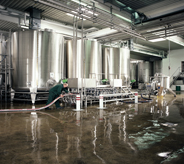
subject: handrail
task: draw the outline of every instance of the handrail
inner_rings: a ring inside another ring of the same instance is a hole
[[[179,66],[174,73],[173,73],[171,77],[170,75],[170,78],[174,76],[174,75],[180,68]]]

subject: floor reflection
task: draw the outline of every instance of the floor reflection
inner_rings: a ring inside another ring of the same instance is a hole
[[[1,145],[0,150],[0,163],[40,163],[85,164],[90,163],[119,164],[123,163],[127,164],[135,162],[139,164],[146,163],[182,163],[184,156],[184,117],[184,104],[183,93],[174,98],[170,94],[163,98],[154,97],[152,102],[147,103],[131,104],[116,103],[106,104],[108,109],[97,109],[98,104],[90,106],[82,111],[73,111],[73,107],[65,107],[59,110],[32,112],[0,113],[0,141]],[[31,104],[21,104],[11,103],[0,105],[4,108],[32,108]],[[42,103],[37,106],[42,106]]]

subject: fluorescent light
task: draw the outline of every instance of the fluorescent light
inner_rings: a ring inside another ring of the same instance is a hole
[[[29,29],[29,27],[27,26],[21,25],[20,27],[22,28]]]
[[[68,13],[65,14],[72,17],[75,15]],[[83,18],[78,17],[76,18],[81,19]],[[85,21],[87,19],[83,19]]]
[[[72,17],[75,15],[68,13],[65,14]]]
[[[78,13],[74,11],[70,11],[72,12],[76,14]]]
[[[80,0],[70,0],[74,2],[75,2],[84,6],[86,6],[88,5],[84,3],[79,1]],[[87,7],[92,8],[90,6]]]
[[[80,14],[83,16],[87,18],[92,18],[83,14]],[[70,11],[73,13],[78,14],[78,13],[74,11]],[[74,16],[72,14],[68,16]],[[67,15],[68,15],[68,14],[67,13]]]
[[[89,11],[87,12],[93,15],[93,14],[97,16],[99,15],[91,11]]]
[[[83,16],[87,18],[92,18],[83,14],[80,14]]]
[[[152,42],[157,42],[167,40],[163,38],[159,38],[150,40],[148,41]]]

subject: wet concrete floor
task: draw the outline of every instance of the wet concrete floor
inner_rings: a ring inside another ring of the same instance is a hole
[[[160,97],[153,97],[153,101],[148,103],[131,104],[127,103],[115,103],[107,104],[107,109],[97,110],[98,104],[90,105],[81,112],[72,111],[76,106],[68,106],[60,110],[54,109],[49,111],[43,110],[39,112],[24,112],[0,113],[0,163],[3,164],[60,164],[130,164],[134,163],[139,164],[177,164],[184,163],[184,93],[178,92],[176,99],[172,94],[167,94],[164,98]],[[0,109],[19,108],[32,108],[31,104],[25,102],[7,103],[5,104],[1,102]],[[37,107],[45,106],[45,104],[40,103],[35,105]]]

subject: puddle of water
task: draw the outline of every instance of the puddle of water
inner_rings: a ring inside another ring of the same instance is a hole
[[[175,100],[171,94],[162,99],[154,99],[152,103],[134,104],[107,104],[107,109],[101,110],[97,109],[98,105],[89,106],[81,112],[77,112],[73,111],[74,107],[66,107],[61,110],[42,111],[38,112],[0,113],[0,163],[50,163],[73,164],[127,164],[135,162],[137,164],[150,163],[148,164],[169,163],[183,163],[184,155],[184,109],[183,96],[181,93]],[[23,103],[9,103],[5,104],[1,103],[0,108],[32,108],[31,104]],[[46,105],[44,104],[38,104],[39,107]]]

